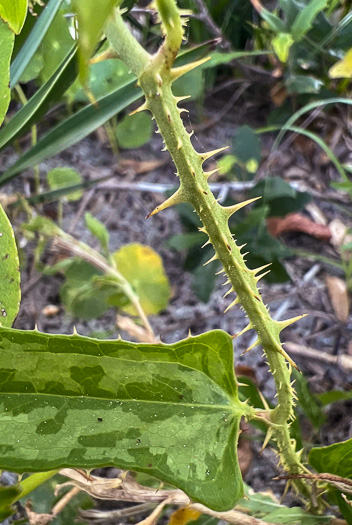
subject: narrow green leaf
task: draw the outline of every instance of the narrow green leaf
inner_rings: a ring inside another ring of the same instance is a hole
[[[211,58],[206,62],[200,66],[200,69],[207,69],[215,67],[219,65],[225,64],[238,59],[257,56],[268,55],[272,54],[272,51],[236,51],[227,53],[213,52],[210,53]]]
[[[350,400],[352,399],[352,391],[331,390],[323,393],[317,396],[320,402],[324,405],[328,405],[337,402],[341,401]]]
[[[46,113],[52,103],[60,99],[62,95],[73,81],[76,75],[75,66],[75,60],[77,48],[74,46],[51,77],[16,114],[0,131],[0,148],[3,148],[15,140],[20,135],[27,131],[33,123],[38,122],[41,117]]]
[[[316,448],[312,448],[309,454],[309,462],[317,472],[334,474],[343,477],[352,479],[352,438],[346,441],[335,443],[329,446]]]
[[[10,76],[10,88],[12,89],[18,82],[30,61],[39,47],[53,19],[61,6],[62,0],[49,0],[49,1],[46,7],[35,24],[29,36],[20,51],[11,65]]]
[[[298,14],[291,28],[292,35],[295,42],[299,41],[310,29],[315,18],[318,14],[320,12],[327,6],[328,0],[311,0],[309,4],[304,7]]]
[[[81,82],[84,83],[87,81],[88,73],[88,62],[96,46],[106,21],[112,10],[116,4],[118,0],[100,0],[98,8],[96,0],[86,0],[83,2],[79,0],[74,0],[74,6],[77,12],[80,50],[80,64],[79,71]]]
[[[102,125],[113,116],[133,102],[142,96],[140,89],[135,88],[135,79],[110,94],[97,100],[97,105],[91,104],[76,113],[71,117],[56,126],[50,131],[32,148],[21,157],[4,173],[0,177],[0,185],[10,180],[20,172],[32,166],[40,163],[46,158],[57,154],[78,142]]]
[[[0,125],[1,125],[7,112],[10,101],[9,74],[10,63],[14,42],[14,35],[7,25],[7,24],[0,20],[0,44],[1,48],[0,59]]]
[[[11,506],[11,504],[18,500],[21,491],[20,486],[16,485],[7,487],[0,486],[0,521],[4,520],[13,514],[15,510]]]
[[[16,244],[12,227],[1,205],[0,206],[0,300],[0,322],[2,326],[11,327],[15,319],[18,312],[20,300],[20,281],[19,262]]]
[[[109,233],[107,229],[103,223],[88,212],[85,215],[85,221],[87,227],[90,231],[98,240],[104,252],[108,254],[109,246]]]
[[[64,467],[91,468],[110,465],[147,473],[182,489],[194,500],[202,503],[215,510],[230,510],[244,493],[236,452],[240,417],[252,409],[239,401],[234,373],[232,339],[223,331],[217,330],[170,345],[162,344],[136,344],[119,340],[101,341],[75,335],[71,336],[50,335],[1,328],[0,379],[0,467],[15,471],[41,471]]]
[[[7,23],[9,27],[15,34],[19,34],[22,28],[26,18],[27,12],[27,0],[0,0],[0,17]]]

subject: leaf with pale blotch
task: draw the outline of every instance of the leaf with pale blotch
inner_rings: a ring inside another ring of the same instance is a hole
[[[116,263],[118,271],[126,278],[138,295],[142,307],[147,315],[157,314],[167,306],[170,296],[170,288],[168,280],[164,270],[161,258],[151,247],[136,243],[124,246],[112,255],[113,258]],[[136,314],[134,307],[130,305],[121,309],[131,314]]]
[[[10,63],[14,42],[14,35],[7,25],[0,18],[0,44],[1,48],[0,59],[0,125],[3,122],[10,102],[10,89],[9,85],[10,75]]]
[[[16,244],[12,227],[1,205],[0,206],[0,323],[2,326],[11,327],[15,319],[18,312],[20,300],[20,281],[19,262]]]
[[[44,471],[65,467],[88,469],[110,465],[124,469],[145,472],[184,490],[191,499],[219,511],[231,509],[243,494],[242,482],[236,452],[240,418],[252,409],[238,400],[236,379],[234,375],[232,339],[225,332],[218,330],[172,344],[138,344],[117,340],[103,341],[77,336],[50,335],[33,332],[0,328],[0,468],[16,471]]]
[[[19,34],[23,26],[26,17],[27,11],[27,0],[0,0],[0,17],[7,23],[9,27],[15,34]]]
[[[352,78],[352,48],[348,50],[343,58],[337,62],[330,68],[328,73],[330,78]]]

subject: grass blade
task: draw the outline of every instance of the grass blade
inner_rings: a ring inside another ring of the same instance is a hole
[[[32,148],[21,157],[4,173],[0,177],[0,185],[10,180],[20,172],[41,162],[46,158],[54,156],[78,142],[94,131],[108,120],[142,96],[141,90],[135,86],[135,79],[134,79],[108,95],[97,100],[96,105],[91,104],[76,113],[71,117],[56,126],[50,131]]]
[[[16,114],[9,123],[4,126],[0,131],[0,150],[12,142],[20,135],[30,128],[32,124],[38,122],[41,117],[45,114],[52,102],[58,100],[74,80],[77,74],[75,68],[75,59],[77,52],[75,44],[59,67],[51,77],[35,94]]]
[[[22,74],[23,73],[39,47],[53,19],[61,6],[62,0],[49,0],[49,1],[46,7],[35,24],[31,32],[20,51],[11,65],[10,74],[10,88],[12,89],[18,82]]]

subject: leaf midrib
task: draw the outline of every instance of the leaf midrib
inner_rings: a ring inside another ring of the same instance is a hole
[[[130,403],[137,403],[152,404],[164,406],[168,405],[189,408],[187,407],[202,408],[207,408],[219,410],[232,409],[237,409],[236,405],[230,401],[229,405],[208,404],[190,403],[176,403],[161,401],[157,401],[133,399],[128,400],[124,399],[110,398],[91,396],[85,396],[79,395],[75,396],[71,395],[54,394],[41,392],[22,393],[18,392],[0,392],[0,400],[2,396],[27,396],[52,397],[66,399],[83,399],[99,401]],[[234,414],[236,410],[231,410]],[[238,412],[242,413],[239,409]]]

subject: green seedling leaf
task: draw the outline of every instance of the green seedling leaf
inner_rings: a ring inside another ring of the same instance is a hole
[[[230,173],[233,168],[236,164],[237,160],[235,156],[233,155],[225,155],[217,161],[218,167],[220,168],[218,172],[222,175],[226,175]]]
[[[202,302],[207,303],[209,300],[212,292],[214,288],[217,277],[215,272],[219,269],[219,265],[218,260],[204,266],[204,265],[212,256],[209,252],[201,255],[203,255],[200,262],[197,266],[192,272],[193,276],[192,288],[196,295]]]
[[[329,77],[334,79],[337,78],[352,78],[352,47],[346,53],[343,59],[335,63],[329,70]]]
[[[74,259],[69,266],[64,269],[66,279],[60,290],[60,297],[66,309],[73,317],[84,320],[97,319],[112,306],[108,304],[108,299],[116,290],[116,286],[105,286],[100,282],[101,272],[86,262],[78,259]]]
[[[327,6],[328,0],[311,0],[298,14],[291,28],[292,35],[295,42],[299,41],[311,28],[314,20],[318,14]]]
[[[27,12],[27,0],[0,0],[0,17],[7,23],[9,27],[15,34],[19,34],[22,28],[26,18]]]
[[[253,178],[253,173],[255,173],[259,165],[261,158],[261,146],[259,138],[249,126],[241,126],[237,131],[233,139],[232,146],[232,151],[237,160],[238,165],[235,165],[235,173],[238,178],[242,179],[249,179]]]
[[[144,112],[140,112],[133,115],[126,116],[116,127],[116,137],[120,146],[125,149],[131,149],[140,147],[147,143],[151,138],[153,130],[152,122],[149,113]]]
[[[18,313],[20,301],[20,281],[19,262],[16,244],[12,227],[1,205],[0,206],[0,281],[1,285],[0,300],[0,322],[2,326],[11,327]]]
[[[0,61],[0,125],[1,125],[7,112],[10,101],[10,90],[9,86],[10,70],[10,63],[14,42],[14,35],[7,25],[0,19],[0,44],[1,48]]]
[[[167,242],[167,246],[177,251],[182,251],[187,250],[196,246],[201,247],[208,239],[206,235],[202,233],[199,232],[195,233],[187,233],[175,235],[170,238]]]
[[[63,0],[49,0],[45,8],[35,24],[30,34],[20,51],[11,65],[11,78],[10,85],[11,89],[16,85],[42,42],[48,29],[50,26],[53,19],[60,8]]]
[[[202,64],[199,69],[207,69],[215,67],[221,65],[226,64],[234,60],[237,60],[243,58],[256,56],[269,55],[273,53],[270,51],[237,51],[233,52],[226,53],[214,52],[210,52],[211,59]]]
[[[78,172],[73,169],[69,168],[55,168],[47,173],[47,181],[50,188],[53,191],[61,189],[80,184],[82,181],[82,177]],[[79,200],[82,196],[83,192],[79,190],[78,191],[69,193],[65,197],[67,201],[74,201]]]
[[[267,493],[255,493],[248,485],[244,484],[245,497],[239,503],[240,506],[246,508],[250,514],[254,517],[263,519],[265,522],[281,524],[302,525],[318,525],[322,523],[330,523],[332,516],[323,516],[311,515],[299,507],[295,507],[289,508],[283,505],[281,505],[275,497]]]
[[[318,398],[321,403],[325,406],[333,403],[341,401],[350,400],[352,399],[352,391],[348,391],[330,390],[332,391],[325,392],[322,394],[318,395]]]
[[[164,270],[161,257],[150,247],[136,243],[124,246],[112,255],[118,270],[132,286],[138,296],[143,309],[147,315],[157,314],[167,306],[170,298],[170,286]],[[134,307],[130,305],[123,308],[124,311],[134,315],[136,314]]]
[[[60,99],[60,98],[74,79],[76,75],[75,66],[75,60],[77,48],[73,47],[61,64],[53,74],[52,76],[33,96],[0,131],[0,148],[3,148],[15,140],[20,135],[27,131],[33,123],[38,122],[41,117],[46,113],[52,103]]]
[[[335,443],[333,445],[316,448],[312,448],[309,454],[309,463],[318,473],[330,473],[345,478],[352,479],[352,439],[347,440],[347,441]]]
[[[43,68],[41,69],[40,76],[42,82],[46,82],[54,73],[72,48],[74,42],[71,36],[67,19],[64,16],[64,12],[60,9],[53,19],[44,38],[43,39],[41,47],[41,52],[43,60]]]
[[[294,41],[290,33],[279,33],[272,41],[272,45],[275,52],[277,56],[282,63],[286,63],[288,59],[290,49]]]
[[[0,521],[4,520],[9,517],[15,512],[11,505],[16,502],[21,491],[20,487],[17,485],[13,486],[6,487],[0,486]]]
[[[251,189],[249,193],[251,197],[262,196],[264,202],[268,208],[267,216],[284,216],[290,213],[300,210],[311,200],[311,196],[306,192],[298,192],[285,181],[279,177],[266,177],[265,179],[260,181]]]
[[[99,39],[106,21],[108,17],[117,3],[117,0],[101,0],[99,3],[99,8],[97,8],[96,0],[86,0],[83,2],[79,0],[74,0],[74,6],[77,14],[79,33],[80,57],[79,75],[82,83],[85,84],[88,78],[88,63]]]
[[[117,114],[139,98],[141,97],[141,91],[135,88],[135,81],[131,81],[105,97],[98,100],[96,105],[91,104],[76,113],[71,117],[56,126],[50,131],[32,148],[21,157],[4,173],[0,177],[0,185],[10,180],[19,173],[25,169],[41,162],[46,158],[57,154],[78,142],[102,125],[113,116]]]
[[[88,89],[95,99],[97,99],[110,93],[123,85],[131,79],[131,74],[127,66],[120,60],[111,59],[90,65],[89,72]],[[90,102],[86,92],[82,87],[78,78],[65,95],[70,102]]]
[[[224,511],[232,508],[243,494],[242,482],[235,448],[237,443],[240,418],[252,410],[238,400],[236,381],[234,375],[232,338],[224,332],[217,330],[170,345],[162,344],[136,344],[119,340],[101,341],[75,335],[71,336],[50,335],[26,331],[17,331],[1,328],[0,333],[1,342],[0,365],[2,371],[0,425],[0,467],[13,471],[42,471],[65,467],[90,469],[96,467],[111,465],[124,469],[145,472],[184,490],[192,500],[200,502],[215,510]]]
[[[85,215],[85,219],[86,225],[92,234],[94,236],[98,239],[105,254],[109,252],[109,233],[104,224],[88,212]]]
[[[200,98],[204,91],[204,87],[203,72],[200,67],[188,73],[183,77],[179,79],[174,82],[173,87],[173,92],[175,96],[190,96],[194,100]]]
[[[306,93],[315,94],[319,93],[324,84],[320,79],[311,76],[301,75],[290,75],[285,83],[288,93],[293,94],[297,93],[298,94],[302,94]]]
[[[269,26],[276,34],[283,33],[285,32],[285,25],[281,19],[266,9],[262,7],[260,11],[260,14],[262,18],[266,21]]]

